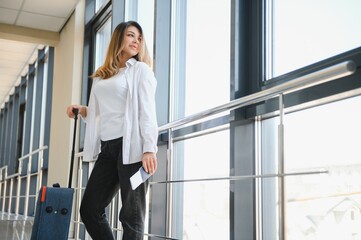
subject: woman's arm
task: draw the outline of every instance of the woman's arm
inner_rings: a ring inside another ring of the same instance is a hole
[[[157,82],[151,69],[146,66],[143,66],[140,68],[141,74],[140,73],[141,79],[137,82],[139,83],[138,88],[139,115],[140,132],[143,140],[143,151],[142,164],[146,172],[147,172],[153,175],[157,168],[157,159],[156,155],[157,151],[158,126],[157,123],[156,112],[155,95]]]

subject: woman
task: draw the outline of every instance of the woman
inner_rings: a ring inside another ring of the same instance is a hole
[[[143,183],[133,191],[130,184],[130,177],[142,167],[151,175],[157,170],[157,160],[156,156],[158,131],[156,116],[155,98],[156,80],[150,66],[150,59],[141,27],[137,22],[129,21],[118,25],[113,32],[104,64],[91,76],[94,78],[88,106],[74,105],[67,106],[67,115],[71,118],[75,117],[72,112],[74,108],[78,109],[80,115],[86,123],[83,157],[85,161],[96,161],[84,193],[80,210],[81,217],[90,236],[95,240],[104,240],[113,239],[112,231],[105,215],[105,209],[109,204],[120,188],[121,192],[122,207],[118,215],[123,227],[123,239],[128,240],[143,239],[146,202],[146,194],[148,186],[148,182]]]

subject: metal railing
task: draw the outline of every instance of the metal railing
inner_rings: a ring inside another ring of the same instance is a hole
[[[231,101],[227,103],[189,116],[169,123],[164,125],[159,128],[159,133],[168,133],[167,160],[167,170],[166,181],[151,182],[150,184],[167,184],[167,215],[171,216],[172,208],[172,183],[183,182],[212,181],[218,181],[222,180],[231,181],[237,181],[245,179],[272,178],[279,177],[279,203],[280,213],[284,215],[284,193],[283,178],[287,176],[326,173],[325,170],[314,171],[294,173],[285,173],[283,167],[284,163],[283,150],[283,117],[284,113],[283,98],[284,94],[297,90],[337,79],[354,73],[356,69],[355,64],[351,61],[346,61],[295,79],[268,89]],[[172,135],[175,129],[190,123],[218,114],[254,104],[275,97],[279,97],[280,102],[279,109],[280,118],[278,142],[279,140],[279,169],[277,174],[259,175],[235,176],[215,178],[193,179],[188,179],[174,180],[172,177],[172,155],[174,139]],[[5,212],[5,202],[7,198],[9,199],[8,208],[9,213],[11,210],[11,202],[12,196],[6,196],[7,189],[7,184],[10,180],[10,188],[13,188],[13,182],[17,179],[18,183],[17,187],[16,208],[15,214],[19,214],[19,205],[21,182],[21,178],[26,178],[26,184],[24,214],[27,215],[29,199],[30,179],[34,175],[38,176],[36,189],[39,189],[42,181],[42,170],[43,160],[42,155],[47,146],[46,146],[24,156],[19,159],[19,169],[18,173],[11,176],[7,176],[7,166],[0,168],[0,195],[2,192],[2,211]],[[75,192],[73,218],[74,238],[79,239],[81,221],[79,211],[82,193],[83,164],[82,157],[82,153],[78,153],[74,156],[78,159],[77,183],[76,181]],[[110,206],[111,217],[110,223],[113,230],[120,231],[119,222],[113,221],[115,212],[121,206],[115,206],[115,200]],[[38,171],[34,173],[31,172],[31,163],[32,156],[39,152]],[[285,240],[285,223],[283,218],[279,218],[279,225],[280,229],[279,234],[279,240]],[[167,218],[167,229],[166,236],[172,236],[172,217]],[[22,167],[26,158],[28,160],[27,175],[22,175]],[[170,237],[160,236],[152,234],[145,234],[149,236],[167,239],[175,239]],[[93,167],[90,165],[89,173]],[[12,194],[12,190],[8,193]]]
[[[189,116],[169,123],[164,125],[159,128],[159,132],[165,132],[168,134],[167,163],[167,181],[157,182],[151,184],[167,183],[167,236],[172,236],[172,209],[173,195],[172,184],[174,181],[172,175],[172,169],[173,134],[173,130],[181,126],[218,114],[248,106],[273,98],[278,97],[279,99],[279,111],[280,119],[278,137],[279,154],[278,159],[278,173],[271,177],[279,177],[278,185],[279,207],[280,216],[284,216],[285,212],[284,177],[288,175],[288,174],[284,172],[284,143],[283,122],[284,110],[283,97],[285,94],[344,77],[353,74],[356,70],[356,64],[352,61],[345,61],[309,74],[293,79],[290,81],[283,83],[262,91],[239,98],[230,102]],[[286,231],[284,217],[279,217],[279,240],[285,240],[285,231]],[[246,178],[257,178],[270,177],[268,176],[257,176],[246,176]],[[189,180],[190,181],[199,181],[199,179]],[[187,180],[181,180],[178,182],[184,182]],[[206,179],[209,180],[218,180],[216,179]],[[242,175],[240,179],[244,179]],[[232,180],[230,177],[226,179]],[[322,169],[319,173],[323,172]]]
[[[0,169],[0,192],[1,194],[0,199],[2,199],[2,206],[1,210],[3,214],[6,212],[11,213],[12,211],[13,203],[12,198],[13,200],[14,185],[16,181],[15,211],[14,212],[15,216],[19,215],[20,205],[20,199],[24,198],[23,212],[22,217],[28,217],[29,204],[29,200],[31,197],[35,198],[35,202],[34,209],[36,204],[37,192],[33,195],[30,194],[30,186],[32,177],[36,177],[36,189],[39,189],[42,183],[43,169],[43,153],[49,146],[43,146],[38,149],[31,152],[23,156],[18,159],[19,165],[17,172],[11,175],[8,175],[8,166],[5,166]],[[38,154],[38,158],[36,171],[32,171],[32,159],[35,154]],[[25,181],[25,191],[24,195],[21,195],[22,183],[23,178]],[[24,161],[27,161],[27,166],[25,174],[23,171]],[[6,201],[8,204],[8,210],[5,209]]]

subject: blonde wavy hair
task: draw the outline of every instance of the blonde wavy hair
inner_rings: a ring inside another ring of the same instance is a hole
[[[113,33],[108,47],[104,64],[97,69],[94,74],[89,77],[93,78],[98,77],[103,79],[107,79],[113,76],[118,73],[119,69],[119,64],[121,56],[122,51],[124,48],[124,43],[125,33],[128,27],[132,26],[136,27],[139,31],[142,37],[139,46],[139,53],[133,57],[137,60],[145,63],[151,67],[151,60],[146,44],[142,28],[137,22],[133,21],[126,21],[128,22],[123,22],[118,25],[115,29]]]

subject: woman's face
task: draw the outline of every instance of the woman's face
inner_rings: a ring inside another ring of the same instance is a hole
[[[138,54],[139,53],[139,49],[142,39],[142,37],[139,31],[136,27],[132,26],[130,26],[125,30],[124,43],[124,47],[122,51],[122,56],[127,59],[128,59]]]

